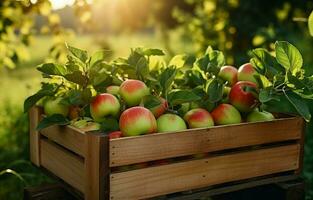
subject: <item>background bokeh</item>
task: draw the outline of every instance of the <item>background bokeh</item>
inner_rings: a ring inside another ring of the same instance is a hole
[[[0,0],[0,199],[21,199],[23,187],[54,181],[44,175],[29,162],[28,135],[28,118],[22,109],[24,99],[35,92],[39,88],[41,79],[40,74],[36,72],[36,66],[46,61],[64,62],[66,55],[65,42],[82,49],[86,49],[91,52],[97,49],[103,48],[112,50],[112,57],[127,56],[130,48],[140,46],[164,49],[168,56],[180,53],[186,53],[196,55],[204,51],[208,45],[223,51],[227,59],[227,63],[237,67],[248,61],[247,51],[252,48],[263,47],[273,49],[275,40],[287,40],[296,46],[303,55],[305,68],[308,75],[313,75],[313,38],[309,33],[306,20],[313,9],[313,1],[301,0],[280,0],[270,1],[248,0],[100,0]],[[307,199],[313,199],[313,123],[309,123],[306,133],[306,143],[303,175],[307,181],[308,185]]]

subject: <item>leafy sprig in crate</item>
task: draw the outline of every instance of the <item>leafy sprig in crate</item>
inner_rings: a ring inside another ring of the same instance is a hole
[[[303,156],[303,136],[304,120],[299,117],[288,117],[266,122],[246,123],[235,125],[219,126],[211,128],[188,130],[180,132],[164,134],[155,134],[109,140],[107,135],[96,133],[86,133],[70,126],[54,126],[44,129],[39,132],[35,129],[41,116],[40,108],[35,107],[31,111],[31,129],[30,133],[31,149],[31,159],[33,163],[46,169],[65,181],[80,192],[87,200],[106,199],[143,199],[182,191],[195,189],[229,182],[285,172],[300,174]],[[171,163],[119,172],[113,172],[114,168],[122,166],[171,158],[182,158]],[[198,159],[190,159],[186,156],[202,153],[210,153],[205,157]]]

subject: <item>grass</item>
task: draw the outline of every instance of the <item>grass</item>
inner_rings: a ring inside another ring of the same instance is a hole
[[[37,168],[33,167],[29,161],[28,138],[28,116],[22,112],[22,107],[24,99],[35,92],[39,88],[41,79],[40,73],[37,72],[35,68],[38,64],[42,63],[48,54],[51,42],[51,38],[47,36],[37,36],[30,48],[30,60],[20,63],[16,69],[9,71],[3,70],[0,75],[0,153],[0,199],[13,200],[22,198],[22,190],[24,186],[34,185],[38,185],[45,182],[49,182],[53,181],[40,172]],[[141,46],[165,49],[163,44],[156,35],[146,34],[134,35],[122,35],[106,37],[102,36],[97,36],[93,37],[87,36],[78,36],[68,42],[69,44],[92,52],[100,48],[111,48],[115,56],[126,56],[129,52],[129,48]],[[305,155],[304,175],[311,185],[313,181],[313,135],[311,130],[313,130],[313,124],[312,122],[307,132]],[[170,46],[178,53],[188,52],[192,51],[189,43],[178,42],[173,35]],[[17,172],[22,176],[23,181],[11,173],[1,174],[4,170],[9,168]],[[312,189],[308,191],[307,199],[312,199],[313,195],[313,186],[309,185]]]

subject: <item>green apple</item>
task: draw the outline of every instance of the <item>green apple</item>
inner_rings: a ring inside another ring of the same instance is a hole
[[[106,89],[106,92],[113,95],[118,95],[119,93],[119,92],[120,87],[119,86],[111,85],[112,86],[108,86]]]
[[[60,97],[56,97],[58,98],[50,98],[45,100],[44,105],[44,113],[48,116],[50,116],[54,114],[60,114],[66,117],[68,115],[69,111],[69,106],[66,105],[62,103],[62,98]]]
[[[157,129],[159,133],[170,132],[180,131],[183,130],[187,129],[187,128],[185,121],[179,116],[174,114],[163,114],[165,115],[161,115],[157,120]]]
[[[274,119],[275,119],[275,118],[272,113],[270,113],[266,111],[259,111],[255,110],[251,112],[250,112],[247,117],[247,122],[253,122],[266,121],[270,121]]]
[[[104,120],[106,116],[107,117],[110,116],[117,117],[120,111],[120,104],[118,100],[114,95],[106,93],[102,93],[104,94],[100,94],[93,98],[93,99],[90,105],[90,112],[92,117],[96,122],[100,122]]]

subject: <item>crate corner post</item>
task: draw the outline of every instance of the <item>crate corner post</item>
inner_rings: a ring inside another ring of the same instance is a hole
[[[30,159],[34,165],[35,164],[36,166],[40,166],[40,132],[36,130],[36,128],[41,118],[42,112],[42,108],[41,108],[37,106],[33,106],[29,111],[29,127],[30,151]]]
[[[109,199],[109,177],[110,173],[109,162],[109,141],[108,136],[100,133],[95,133],[91,132],[87,134],[87,144],[85,162],[86,177],[85,188],[85,200],[104,200]]]

